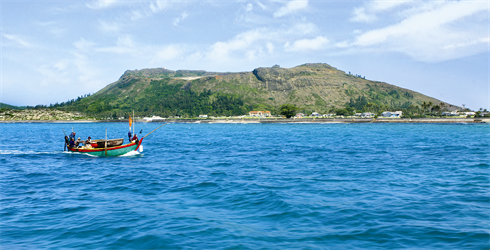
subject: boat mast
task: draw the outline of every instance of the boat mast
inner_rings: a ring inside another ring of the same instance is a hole
[[[105,143],[104,147],[105,155],[107,155],[107,128],[105,131]]]
[[[134,115],[134,109],[133,112],[133,134],[135,134],[134,127],[135,118]]]

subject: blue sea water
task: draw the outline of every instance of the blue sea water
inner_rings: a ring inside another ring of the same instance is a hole
[[[490,249],[490,126],[486,124],[168,124],[143,140],[143,153],[121,157],[94,157],[63,152],[63,128],[67,133],[74,129],[80,137],[103,138],[106,128],[110,138],[127,138],[128,125],[124,123],[0,124],[0,249]],[[144,135],[160,125],[156,123],[136,123],[136,130]]]

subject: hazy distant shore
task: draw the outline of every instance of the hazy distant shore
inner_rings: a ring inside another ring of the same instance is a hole
[[[315,119],[307,118],[297,119],[275,118],[251,119],[241,119],[237,118],[221,119],[155,119],[151,120],[135,119],[135,122],[143,123],[154,122],[186,123],[204,123],[208,124],[217,123],[221,124],[225,123],[236,124],[271,123],[490,123],[490,118],[487,117],[483,118],[400,118],[396,119],[390,118],[366,119],[352,118],[325,118]],[[106,122],[129,122],[126,120],[19,120],[17,121],[0,121],[0,123],[83,123]]]

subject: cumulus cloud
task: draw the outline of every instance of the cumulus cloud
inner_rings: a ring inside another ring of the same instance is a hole
[[[285,51],[294,51],[292,52],[301,51],[306,51],[321,50],[326,48],[324,47],[328,44],[329,40],[323,36],[317,36],[316,38],[310,39],[301,39],[297,40],[291,44],[288,41],[284,46]]]
[[[306,9],[308,5],[308,0],[294,0],[289,2],[284,6],[282,7],[274,13],[274,17],[276,18],[284,16],[295,12],[304,9]]]
[[[251,44],[266,37],[267,32],[263,29],[256,29],[249,31],[245,32],[238,35],[229,41],[225,42],[220,41],[215,43],[211,46],[210,52],[208,53],[207,57],[213,60],[221,61],[223,60],[227,60],[230,53],[235,51],[244,50],[248,48]]]

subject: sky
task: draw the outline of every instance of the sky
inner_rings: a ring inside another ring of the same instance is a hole
[[[127,0],[72,1],[64,0],[0,0],[0,64],[0,102],[19,106],[60,103],[90,93],[94,93],[118,79],[126,70],[163,67],[173,70],[181,69],[226,72],[249,72],[258,67],[270,67],[277,64],[287,69],[306,63],[326,63],[341,70],[416,91],[454,105],[463,106],[475,110],[490,109],[490,0],[451,1],[437,0],[377,0],[367,1],[273,0],[269,1],[249,0],[234,1],[162,0],[147,1]]]

